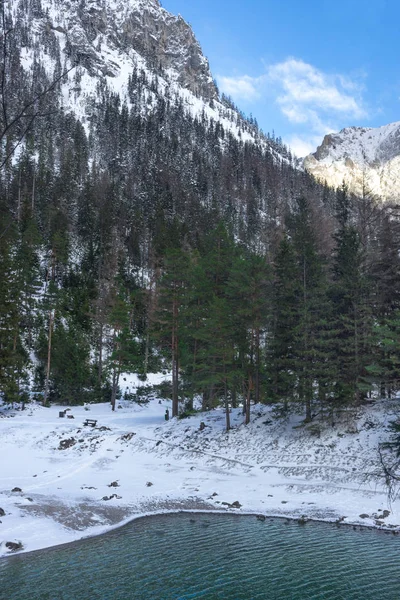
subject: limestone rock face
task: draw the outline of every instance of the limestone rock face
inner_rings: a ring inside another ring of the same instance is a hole
[[[217,92],[209,68],[208,61],[204,56],[191,28],[180,16],[173,16],[159,6],[157,0],[142,4],[130,12],[123,24],[123,38],[124,44],[131,46],[150,61],[155,68],[159,64],[163,70],[168,70],[181,86],[188,88],[196,95],[209,99],[217,97]]]
[[[119,73],[119,58],[121,54],[129,55],[132,50],[144,58],[149,68],[164,75],[171,80],[206,100],[216,99],[218,95],[217,90],[210,72],[209,65],[191,28],[182,17],[173,15],[161,7],[159,0],[76,0],[46,0],[42,0],[42,18],[35,12],[36,21],[45,21],[47,27],[65,37],[63,41],[67,54],[75,59],[93,75],[99,74],[118,77]]]
[[[399,202],[400,198],[400,121],[375,129],[371,128],[351,127],[344,129],[338,133],[326,135],[322,143],[315,152],[304,159],[304,168],[321,181],[338,188],[344,181],[352,192],[360,196],[369,196],[387,202]]]

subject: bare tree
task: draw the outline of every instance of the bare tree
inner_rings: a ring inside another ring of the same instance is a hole
[[[400,457],[398,452],[394,455],[393,451],[394,447],[393,442],[379,445],[378,451],[379,457],[385,480],[387,491],[388,502],[390,506],[398,498],[400,491]]]

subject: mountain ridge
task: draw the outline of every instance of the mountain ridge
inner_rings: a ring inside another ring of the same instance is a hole
[[[376,128],[356,127],[346,127],[339,132],[326,135],[322,143],[313,154],[308,155],[303,162],[305,169],[319,180],[333,187],[338,187],[344,182],[353,193],[361,197],[369,196],[385,202],[397,202],[399,198],[400,166],[400,121]]]
[[[118,53],[122,59],[124,54],[133,59],[132,51],[158,63],[156,68],[170,71],[168,75],[184,87],[209,99],[217,97],[217,91],[210,72],[208,62],[204,56],[191,28],[180,16],[176,17],[164,9],[157,0],[130,0],[126,2],[111,0],[107,3],[100,0],[88,0],[85,5],[75,0],[61,3],[57,0],[42,0],[42,2],[33,6],[25,12],[25,21],[32,31],[33,36],[39,37],[41,31],[48,34],[50,29],[58,39],[62,54],[67,54],[70,58],[74,58],[93,73],[97,70],[105,75],[116,76],[120,70],[118,63],[110,54],[110,50]],[[15,17],[22,11],[21,6],[9,0],[8,4]]]
[[[130,105],[128,89],[130,77],[133,71],[144,71],[148,79],[155,79],[166,97],[179,97],[183,102],[185,108],[194,118],[203,118],[204,113],[209,121],[219,122],[225,130],[244,142],[260,143],[272,153],[278,161],[291,159],[286,149],[280,144],[262,135],[255,123],[250,121],[229,101],[220,96],[210,70],[209,64],[189,24],[180,16],[173,15],[163,8],[158,0],[109,0],[88,0],[85,5],[75,0],[62,3],[58,0],[34,0],[28,2],[13,0],[6,0],[6,9],[23,32],[20,37],[21,53],[21,64],[27,77],[31,78],[36,65],[42,65],[50,82],[65,73],[61,80],[61,102],[64,110],[73,112],[81,121],[88,133],[88,121],[91,117],[90,105],[97,102],[100,86],[120,95],[122,101]],[[150,89],[146,111],[151,111],[155,102]]]

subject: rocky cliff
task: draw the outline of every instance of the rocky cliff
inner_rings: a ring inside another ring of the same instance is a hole
[[[148,68],[187,89],[206,100],[217,98],[217,90],[210,72],[209,65],[191,28],[182,17],[172,15],[161,6],[159,0],[85,0],[6,0],[6,5],[15,19],[23,22],[27,32],[26,47],[36,46],[40,55],[40,45],[46,53],[49,48],[49,35],[53,32],[53,46],[59,45],[61,52],[60,58],[62,65],[65,61],[73,59],[88,70],[91,75],[119,76],[126,65],[126,58],[135,63],[136,54],[144,59]]]
[[[338,187],[345,181],[351,191],[360,196],[367,196],[388,202],[398,202],[400,198],[400,121],[380,128],[370,128],[352,127],[346,128],[339,132],[327,135],[315,153],[308,156],[304,159],[304,168],[322,182],[326,181],[331,186]]]

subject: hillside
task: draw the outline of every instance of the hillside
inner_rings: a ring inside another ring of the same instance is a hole
[[[181,18],[167,12],[157,0],[131,0],[127,2],[91,0],[83,4],[77,0],[61,4],[56,0],[29,0],[25,3],[18,0],[7,0],[4,5],[14,32],[10,41],[13,53],[19,56],[24,75],[36,85],[35,76],[42,70],[50,82],[61,76],[57,99],[64,112],[73,112],[88,132],[100,91],[118,95],[121,104],[130,108],[139,100],[132,97],[132,74],[140,74],[145,85],[145,98],[140,98],[142,117],[156,110],[158,96],[184,103],[184,112],[195,118],[204,117],[218,123],[226,130],[242,140],[259,140],[259,135],[255,127],[240,115],[238,110],[222,102],[205,58],[190,26]],[[264,144],[272,148],[274,141],[264,138]]]
[[[0,507],[4,512],[0,526],[0,554],[7,554],[6,542],[21,543],[26,551],[50,546],[97,534],[139,515],[180,510],[228,510],[232,512],[329,521],[344,525],[376,526],[396,532],[400,531],[399,500],[388,506],[383,474],[377,451],[378,444],[391,438],[386,425],[396,416],[396,404],[377,402],[343,416],[334,429],[326,422],[319,420],[305,427],[296,411],[283,420],[279,418],[275,407],[255,406],[252,412],[252,424],[246,428],[239,410],[232,410],[233,428],[228,438],[224,429],[224,415],[218,410],[198,414],[188,419],[164,421],[164,410],[171,407],[170,402],[153,400],[148,406],[137,407],[122,402],[118,411],[112,416],[107,405],[91,406],[89,412],[74,406],[67,414],[75,419],[58,418],[59,406],[48,409],[35,405],[25,412],[0,409],[0,452],[9,457],[2,469],[0,480]],[[95,428],[81,426],[88,416],[98,421]],[[205,422],[205,430],[199,431],[200,421]]]
[[[228,98],[219,96],[206,60],[190,27],[182,18],[171,15],[155,0],[104,3],[99,0],[83,3],[76,1],[61,4],[55,0],[9,0],[4,4],[9,28],[4,59],[5,70],[4,103],[7,113],[0,116],[3,143],[1,161],[14,168],[4,172],[2,181],[9,196],[9,209],[15,214],[18,200],[12,198],[12,177],[20,177],[19,185],[29,197],[34,187],[36,218],[44,229],[50,201],[61,207],[73,238],[82,230],[78,215],[86,210],[82,205],[83,187],[110,189],[113,217],[118,232],[121,219],[142,249],[154,235],[152,222],[158,210],[169,221],[175,217],[187,224],[196,213],[196,226],[189,225],[191,234],[207,220],[207,213],[215,210],[234,227],[235,233],[246,243],[258,244],[276,224],[294,197],[309,188],[320,202],[322,192],[312,181],[292,168],[292,158],[285,148],[259,131],[254,120],[248,121]],[[26,113],[14,123],[24,106],[32,106],[36,106],[33,122]],[[134,226],[138,219],[143,221],[139,233]]]
[[[286,216],[300,196],[307,196],[311,209],[329,230],[334,195],[293,167],[290,155],[278,141],[262,135],[254,120],[247,120],[227,97],[219,97],[206,61],[190,27],[180,18],[169,14],[155,1],[61,3],[54,0],[9,0],[3,4],[5,44],[1,47],[4,83],[1,88],[0,139],[0,211],[3,227],[0,234],[2,297],[0,301],[0,325],[6,333],[2,349],[2,394],[11,401],[29,397],[32,389],[52,398],[81,400],[82,388],[100,399],[118,393],[120,334],[130,346],[122,351],[130,369],[146,372],[150,368],[160,368],[168,356],[168,344],[157,331],[160,276],[165,272],[166,257],[180,250],[190,259],[190,269],[205,268],[209,281],[226,281],[234,257],[242,252],[262,255],[270,263],[282,237]],[[223,243],[227,249],[223,278],[212,275],[205,264]],[[83,366],[76,374],[76,362]]]

